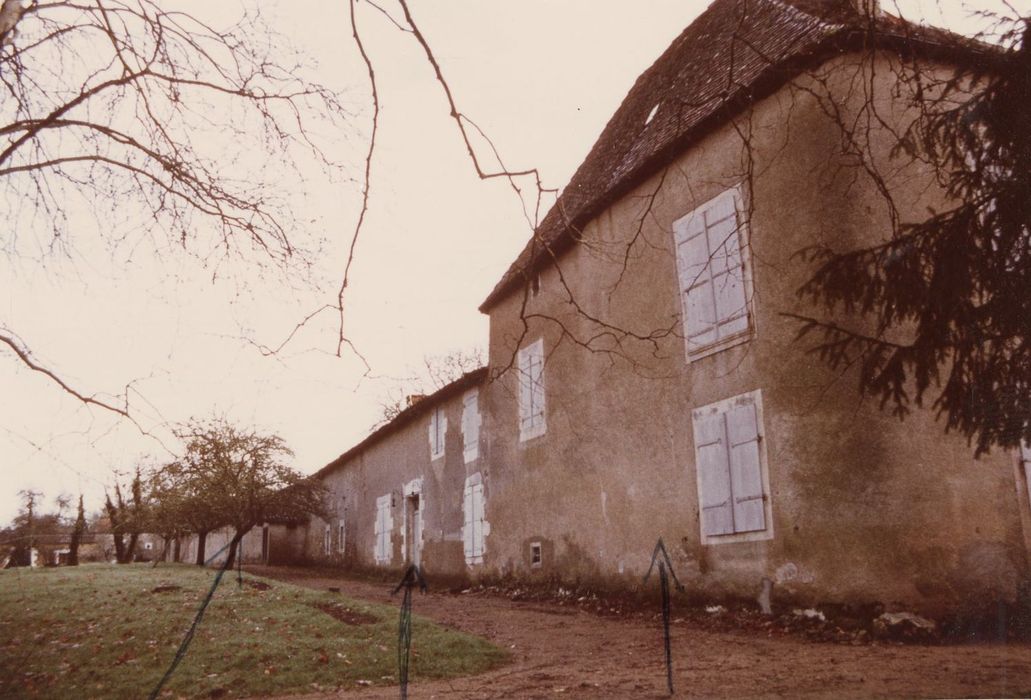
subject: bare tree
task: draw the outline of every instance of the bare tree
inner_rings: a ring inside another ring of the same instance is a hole
[[[107,247],[146,245],[156,250],[170,244],[209,264],[238,259],[304,268],[313,244],[304,224],[294,216],[286,183],[302,180],[300,162],[308,169],[313,162],[331,173],[338,169],[307,125],[315,116],[323,123],[322,133],[333,133],[344,113],[333,93],[302,78],[306,66],[283,49],[284,43],[254,14],[226,30],[148,0],[86,0],[82,2],[5,0],[0,8],[0,131],[0,200],[6,204],[7,234],[0,240],[7,255],[38,257],[71,252],[84,236],[101,237]],[[60,388],[83,403],[129,417],[128,397],[112,401],[72,386],[56,371],[36,360],[27,342],[0,318],[0,342],[26,366],[45,375]]]
[[[484,352],[478,347],[467,351],[455,351],[439,356],[427,356],[423,358],[422,366],[409,377],[401,380],[394,386],[388,389],[386,397],[381,404],[382,414],[380,424],[391,421],[413,402],[455,381],[465,374],[485,365]]]
[[[283,462],[293,454],[279,436],[237,427],[224,420],[216,419],[205,422],[195,421],[181,428],[179,433],[185,444],[183,457],[177,464],[180,487],[192,495],[186,508],[199,508],[212,515],[219,524],[232,527],[234,531],[228,555],[231,566],[243,537],[255,526],[263,522],[280,519],[302,519],[322,513],[324,488],[319,482],[303,476]]]
[[[149,510],[150,505],[144,490],[142,469],[137,467],[128,486],[129,498],[125,498],[123,486],[116,477],[113,489],[116,498],[111,500],[110,493],[105,493],[105,501],[104,508],[110,522],[117,563],[132,563],[135,559],[138,540],[148,524]]]

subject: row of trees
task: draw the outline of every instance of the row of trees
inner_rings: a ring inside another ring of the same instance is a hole
[[[18,492],[22,502],[22,508],[9,525],[0,529],[0,561],[7,560],[14,565],[30,565],[31,553],[40,539],[69,538],[70,542],[68,563],[78,564],[78,548],[88,528],[83,499],[80,494],[76,515],[69,515],[73,497],[62,494],[55,499],[56,510],[43,510],[42,493],[27,488]]]
[[[178,431],[184,443],[181,458],[156,467],[137,467],[127,483],[118,478],[104,496],[103,515],[94,519],[94,530],[110,530],[116,559],[120,564],[135,560],[138,540],[144,532],[160,535],[166,543],[158,558],[164,558],[170,545],[174,547],[174,559],[179,560],[181,539],[188,534],[198,535],[196,563],[202,565],[206,559],[206,537],[213,530],[229,526],[233,532],[228,554],[230,566],[234,562],[241,539],[254,527],[264,522],[297,520],[322,513],[323,486],[295,471],[284,462],[293,454],[280,437],[237,427],[223,420],[188,423]],[[37,537],[44,534],[71,535],[69,564],[78,564],[78,547],[88,527],[81,495],[74,523],[63,517],[70,501],[65,496],[58,500],[58,514],[40,514],[40,493],[33,491],[23,491],[23,508],[12,525],[2,535],[15,546],[13,560],[22,564]]]

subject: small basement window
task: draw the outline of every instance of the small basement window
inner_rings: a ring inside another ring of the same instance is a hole
[[[531,567],[538,568],[542,566],[542,546],[540,542],[534,542],[530,544],[531,560]]]

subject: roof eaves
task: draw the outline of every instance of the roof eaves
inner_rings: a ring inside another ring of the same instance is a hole
[[[997,62],[1002,52],[989,45],[940,29],[916,25],[888,15],[876,21],[874,25],[863,22],[826,22],[827,35],[813,46],[767,68],[754,81],[723,101],[698,122],[614,182],[598,196],[591,199],[564,222],[555,237],[549,241],[540,231],[547,223],[547,217],[513,263],[478,308],[485,315],[498,303],[531,277],[540,268],[553,260],[578,240],[584,227],[612,204],[670,162],[681,152],[751,104],[771,94],[809,67],[818,65],[836,55],[867,46],[890,48],[900,53],[911,53],[963,63],[973,62],[988,69]],[[594,150],[623,109],[634,90],[654,69],[665,55],[666,51],[651,68],[642,73],[603,131],[581,168],[594,156]],[[794,13],[808,15],[807,11],[780,0],[770,0]],[[564,205],[561,196],[552,210]],[[570,185],[577,180],[578,170],[570,181]]]
[[[313,474],[311,478],[321,478],[331,472],[343,467],[358,454],[404,427],[440,403],[469,388],[483,383],[487,376],[487,367],[481,367],[467,373],[403,410],[390,421],[376,429],[365,438],[325,466]]]

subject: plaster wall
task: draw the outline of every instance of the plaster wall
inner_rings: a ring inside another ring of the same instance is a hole
[[[481,389],[474,387],[437,402],[427,397],[425,409],[407,423],[361,451],[345,462],[333,466],[321,479],[329,491],[327,503],[330,519],[311,518],[303,550],[307,560],[359,569],[381,568],[400,569],[413,558],[412,497],[418,495],[422,523],[420,565],[428,577],[464,578],[468,575],[463,548],[463,490],[467,475],[480,471],[487,481],[485,428],[480,428],[479,458],[466,463],[463,451],[462,418],[464,393]],[[379,562],[375,560],[377,499],[390,495],[389,561]],[[445,447],[443,457],[431,459],[429,437],[430,416],[438,405],[446,418]],[[328,524],[331,536],[330,553],[325,553],[323,537]],[[340,544],[338,524],[344,520],[344,544]]]
[[[881,127],[863,134],[867,163],[843,152],[842,128],[826,114],[829,103],[847,117],[872,104],[889,124],[902,125],[911,116],[899,110],[889,58],[846,56],[826,63],[815,78],[800,78],[695,144],[584,227],[582,240],[542,271],[540,294],[518,289],[490,310],[490,368],[496,378],[486,391],[491,477],[487,516],[495,526],[489,538],[485,567],[494,573],[633,586],[646,571],[656,539],[663,537],[682,581],[703,594],[755,597],[767,577],[779,595],[802,601],[881,602],[932,611],[983,596],[1012,597],[1027,571],[1025,537],[1027,494],[1015,482],[1012,456],[997,452],[976,460],[965,440],[945,433],[930,411],[918,409],[901,422],[859,397],[855,373],[830,371],[796,337],[800,325],[785,313],[821,315],[795,294],[814,269],[797,254],[813,244],[844,250],[890,237],[888,206],[867,169],[876,169],[893,197],[903,222],[920,220],[941,197],[925,168],[888,155],[894,139]],[[748,216],[746,252],[753,334],[745,342],[689,362],[685,351],[672,232],[673,222],[733,185],[742,187]],[[772,529],[760,537],[701,540],[691,411],[757,389],[761,398]],[[520,443],[515,352],[543,336],[547,433]],[[591,322],[572,309],[571,297],[582,310],[609,325]],[[531,566],[532,544],[541,545],[542,562]],[[817,102],[824,83],[830,86],[831,103]]]

